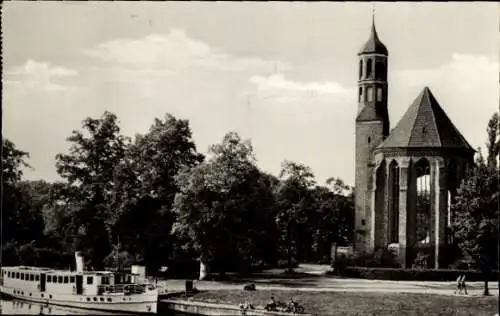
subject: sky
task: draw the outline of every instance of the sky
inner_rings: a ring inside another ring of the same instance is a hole
[[[389,51],[389,111],[392,129],[424,87],[428,86],[452,121],[473,147],[484,146],[488,119],[499,108],[499,46],[499,5],[492,2],[444,3],[254,2],[14,2],[4,2],[2,10],[3,48],[3,136],[14,142],[17,147],[30,153],[29,164],[33,167],[24,171],[25,179],[59,180],[55,167],[55,154],[67,151],[70,145],[66,139],[86,117],[98,118],[107,110],[118,115],[122,133],[128,136],[146,133],[156,117],[163,118],[166,113],[189,120],[198,151],[206,153],[210,144],[219,143],[227,132],[232,131],[252,141],[259,168],[277,175],[282,161],[286,159],[310,166],[320,184],[330,177],[339,177],[350,185],[354,185],[354,134],[357,99],[358,52],[369,37],[374,6],[377,32]]]

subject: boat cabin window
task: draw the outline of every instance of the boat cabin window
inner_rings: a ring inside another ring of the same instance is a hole
[[[109,277],[103,276],[102,279],[101,283],[104,285],[108,285],[109,283]]]
[[[68,283],[69,281],[69,277],[68,276],[64,276],[64,283]]]
[[[20,273],[20,279],[23,280],[24,280],[24,273]]]
[[[35,275],[34,274],[30,274],[30,281],[34,281],[35,279]]]
[[[70,276],[70,283],[75,283],[75,276]]]
[[[40,280],[40,276],[39,275],[35,275],[35,281],[39,281]]]
[[[58,283],[63,283],[63,277],[62,276],[58,276]]]
[[[10,279],[11,276],[11,272],[9,271],[7,275]]]
[[[88,276],[87,279],[87,284],[93,284],[93,277],[92,276]]]

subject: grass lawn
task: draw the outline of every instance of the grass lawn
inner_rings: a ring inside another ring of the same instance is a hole
[[[410,294],[343,292],[310,292],[263,290],[252,291],[218,290],[195,293],[189,300],[202,301],[215,303],[238,304],[248,301],[258,308],[264,306],[272,295],[279,301],[287,302],[291,296],[305,307],[305,313],[324,316],[345,315],[371,315],[375,316],[398,315],[457,315],[492,316],[498,312],[498,297],[482,297],[450,296],[431,294]]]

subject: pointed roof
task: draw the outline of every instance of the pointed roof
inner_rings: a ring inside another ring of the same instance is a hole
[[[378,148],[412,148],[421,147],[460,148],[474,150],[454,125],[439,104],[428,87],[425,87],[406,112],[388,137]]]
[[[363,54],[376,53],[382,54],[387,56],[388,55],[388,51],[385,45],[381,42],[379,38],[375,27],[374,16],[372,16],[372,23],[371,32],[369,40],[365,43],[363,47],[358,54],[359,55]]]

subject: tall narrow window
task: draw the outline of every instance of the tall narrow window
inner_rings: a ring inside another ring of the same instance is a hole
[[[384,69],[384,65],[383,61],[376,61],[375,64],[375,76],[376,78],[381,80],[385,80],[384,75],[385,71]]]
[[[358,101],[359,103],[362,99],[362,95],[363,89],[362,87],[359,87],[359,92]]]
[[[366,97],[367,95],[366,100],[366,101],[371,102],[373,102],[373,87],[369,87],[367,88]]]
[[[388,217],[389,221],[388,234],[389,243],[397,243],[399,236],[399,168],[397,163],[394,161],[390,164],[389,169],[389,212]]]
[[[363,62],[364,61],[360,60],[359,65],[359,79],[362,79],[363,69]]]
[[[372,60],[370,59],[367,60],[366,71],[366,76],[367,78],[371,77],[373,73],[372,70]]]
[[[378,87],[377,90],[377,101],[380,102],[382,101],[383,97],[383,91],[381,87]]]

